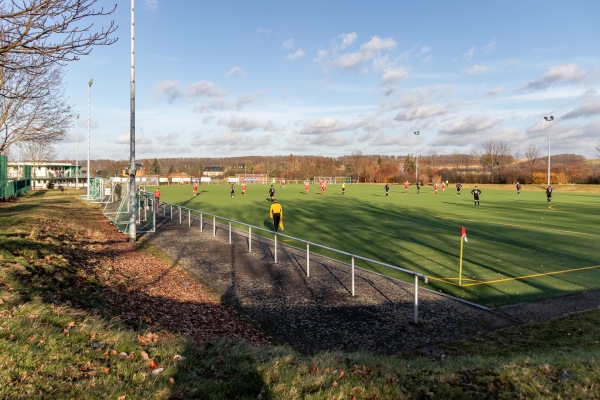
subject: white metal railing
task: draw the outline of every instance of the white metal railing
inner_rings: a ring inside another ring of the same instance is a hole
[[[179,205],[161,201],[160,206],[163,206],[163,217],[166,217],[166,212],[167,206],[170,210],[169,220],[173,220],[173,209],[175,208],[179,215],[179,223],[182,224],[182,216],[185,211],[188,215],[188,227],[192,227],[192,215],[199,215],[200,231],[203,232],[204,216],[212,217],[213,237],[216,237],[216,231],[217,219],[224,222],[218,222],[227,227],[228,232],[229,244],[232,244],[232,224],[248,227],[248,253],[252,252],[252,229],[273,234],[273,239],[274,247],[273,251],[274,263],[278,263],[278,237],[284,237],[294,241],[306,244],[306,271],[307,277],[310,277],[310,260],[311,246],[320,248],[341,255],[349,257],[351,260],[350,268],[351,276],[351,294],[355,297],[355,260],[360,260],[388,268],[414,276],[414,322],[418,324],[419,288],[419,278],[423,279],[424,283],[428,282],[427,276],[417,272],[350,253],[323,245],[287,235],[241,222],[209,213],[184,207]],[[153,207],[154,217],[156,217],[157,207]],[[287,244],[286,246],[301,250],[297,247]]]

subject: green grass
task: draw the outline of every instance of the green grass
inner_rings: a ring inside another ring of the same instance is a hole
[[[0,383],[0,399],[258,399],[414,399],[433,398],[458,399],[536,398],[600,399],[600,310],[577,314],[546,323],[531,324],[443,345],[444,357],[426,357],[418,353],[381,356],[364,353],[325,352],[306,357],[284,346],[252,347],[234,340],[196,343],[188,338],[166,332],[154,333],[119,322],[102,305],[113,289],[101,281],[91,284],[80,274],[90,256],[82,253],[78,246],[80,235],[95,238],[93,229],[79,226],[77,220],[100,211],[75,197],[53,192],[34,192],[10,204],[0,204]],[[158,361],[163,372],[153,375],[145,355]],[[138,341],[138,335],[155,334],[156,340],[146,343]],[[100,273],[110,273],[101,265],[96,265]]]
[[[600,254],[597,250],[600,240],[600,188],[594,187],[592,192],[577,192],[555,189],[552,207],[548,207],[544,191],[537,187],[527,186],[519,195],[512,189],[482,186],[481,207],[475,208],[470,194],[471,186],[465,186],[460,197],[453,188],[434,195],[432,187],[424,187],[418,195],[414,186],[405,194],[403,186],[392,185],[389,197],[385,197],[383,185],[347,185],[347,194],[341,197],[341,185],[329,185],[325,197],[314,184],[306,195],[303,185],[288,185],[284,188],[276,187],[276,195],[284,210],[285,234],[294,237],[425,274],[430,278],[427,287],[487,306],[499,306],[600,288]],[[267,229],[272,227],[269,217],[268,185],[248,185],[247,196],[242,196],[238,185],[235,198],[230,198],[228,185],[200,185],[200,196],[193,197],[191,186],[161,186],[162,200]],[[403,279],[411,279],[407,275],[382,267],[358,261],[357,265]],[[460,228],[465,225],[468,240],[463,249],[462,288],[459,285],[460,243]],[[291,244],[304,248],[301,243],[287,241]]]

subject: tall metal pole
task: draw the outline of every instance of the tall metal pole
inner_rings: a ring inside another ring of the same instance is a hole
[[[87,128],[88,132],[87,139],[87,199],[90,199],[90,90],[93,83],[93,79],[90,79],[88,85],[88,115]]]
[[[551,160],[550,141],[551,125],[550,123],[554,120],[554,116],[545,116],[544,118],[548,123],[548,169],[547,173],[548,185],[549,187],[551,184]]]
[[[129,237],[132,242],[136,241],[137,234],[136,223],[136,207],[137,203],[136,178],[135,151],[135,62],[134,29],[134,0],[131,0],[131,43],[130,66],[130,151],[129,180]],[[156,207],[155,203],[152,207]]]
[[[76,123],[76,168],[75,172],[76,178],[76,190],[78,190],[79,186],[79,179],[78,156],[78,130],[79,132],[78,125],[79,127],[78,122],[81,114],[77,114]]]
[[[418,165],[419,159],[418,150],[417,148],[416,161],[415,178],[415,184],[418,184],[419,180],[418,179]],[[414,134],[415,135],[418,137],[420,135],[420,131],[415,131]]]

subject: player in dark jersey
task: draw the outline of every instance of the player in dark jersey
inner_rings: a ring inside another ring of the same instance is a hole
[[[476,185],[472,191],[471,189],[471,194],[473,194],[474,198],[475,207],[479,207],[480,205],[480,201],[479,197],[481,193],[481,191]]]

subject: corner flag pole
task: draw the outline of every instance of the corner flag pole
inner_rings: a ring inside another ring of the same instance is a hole
[[[462,287],[462,276],[463,246],[463,241],[468,242],[466,235],[466,230],[464,226],[462,226],[461,229],[460,253],[459,270],[459,287]]]

